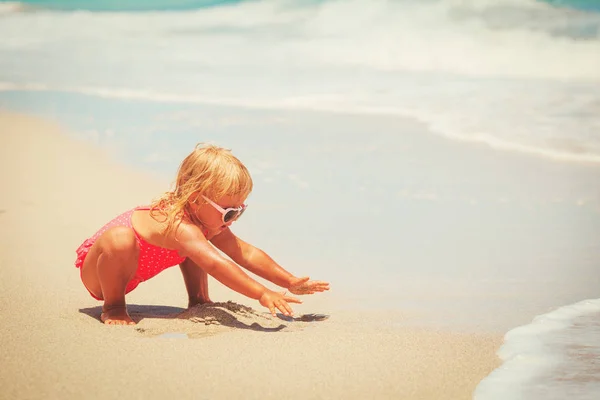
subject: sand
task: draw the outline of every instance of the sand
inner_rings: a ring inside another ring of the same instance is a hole
[[[335,280],[332,291],[315,300],[305,297],[300,313],[330,313],[326,320],[304,321],[270,317],[256,301],[237,295],[212,280],[211,295],[218,303],[186,310],[186,292],[177,268],[172,268],[141,286],[128,296],[131,315],[138,324],[130,327],[106,327],[98,321],[101,304],[90,297],[80,282],[78,271],[73,265],[77,246],[112,217],[136,205],[145,204],[168,188],[166,183],[116,163],[99,150],[66,137],[57,124],[29,116],[2,112],[0,116],[0,305],[1,364],[0,373],[0,398],[15,399],[209,398],[286,399],[356,398],[469,399],[477,383],[500,363],[495,353],[501,343],[501,334],[461,333],[387,324],[387,310],[333,312],[325,305],[336,301]]]

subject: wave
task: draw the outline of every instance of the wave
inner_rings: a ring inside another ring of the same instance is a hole
[[[44,84],[34,83],[22,85],[0,82],[0,92],[21,91],[56,92],[79,94],[104,98],[124,100],[133,100],[151,102],[227,106],[254,109],[318,111],[343,114],[395,116],[414,118],[428,126],[433,132],[450,139],[483,144],[499,150],[508,150],[531,155],[539,156],[559,161],[600,164],[600,154],[587,153],[583,154],[530,145],[526,145],[521,142],[513,142],[486,135],[470,135],[463,133],[459,130],[453,132],[445,121],[436,123],[434,118],[426,114],[421,115],[410,110],[373,107],[363,107],[344,104],[342,97],[328,96],[321,97],[285,98],[270,101],[268,100],[258,101],[252,98],[205,97],[200,95],[183,95],[126,89],[104,88],[95,87],[67,88],[50,87]]]
[[[174,44],[173,50],[191,52],[193,47],[182,46],[194,37],[201,40],[199,51],[210,51],[214,59],[210,67],[229,67],[219,47],[210,46],[206,41],[213,40],[223,50],[237,51],[236,62],[268,62],[280,65],[285,61],[311,66],[361,67],[381,71],[430,71],[482,76],[499,76],[589,80],[600,81],[600,14],[563,10],[532,0],[410,1],[362,0],[301,3],[280,0],[239,2],[229,6],[166,15],[162,13],[133,13],[126,15],[115,13],[71,13],[67,14],[37,13],[3,21],[1,47],[9,45],[16,50],[15,37],[34,37],[42,43],[55,43],[58,39],[70,38],[73,42],[64,44],[65,49],[79,50],[91,40],[96,41],[103,51],[118,37],[127,42],[134,33],[138,42],[136,50],[145,54],[160,51],[163,56],[177,56],[156,43],[157,39],[170,39]],[[252,46],[235,46],[232,40],[244,45],[253,40]],[[72,32],[81,32],[83,37],[79,38]]]
[[[529,324],[511,330],[505,336],[504,344],[497,353],[504,363],[479,383],[474,393],[474,400],[495,400],[537,398],[525,396],[526,391],[535,386],[543,386],[544,382],[535,381],[563,362],[565,354],[562,342],[553,343],[549,340],[550,335],[566,330],[573,326],[575,320],[587,315],[600,313],[600,299],[592,299],[559,308],[546,314],[538,316]],[[560,392],[553,392],[559,398],[574,398],[566,395],[562,397]],[[581,343],[575,343],[576,346],[586,346]],[[568,386],[569,382],[565,381],[563,385]]]

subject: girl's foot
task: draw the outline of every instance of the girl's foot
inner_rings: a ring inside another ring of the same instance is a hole
[[[125,305],[121,306],[115,306],[103,307],[103,311],[100,318],[103,323],[107,325],[135,325],[135,322],[131,318],[127,312],[126,306]]]
[[[188,308],[191,308],[197,305],[208,304],[214,303],[207,297],[203,297],[201,298],[190,298],[188,304]]]

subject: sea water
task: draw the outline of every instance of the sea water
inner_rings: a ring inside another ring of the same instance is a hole
[[[424,121],[435,133],[460,140],[482,142],[496,147],[565,159],[600,161],[600,18],[598,1],[461,0],[248,1],[184,0],[172,1],[50,0],[0,3],[0,89],[57,90],[114,98],[209,104],[241,105],[258,108],[313,109],[352,113],[405,115]]]
[[[460,166],[448,164],[434,176],[426,172],[431,163],[410,152],[397,130],[376,125],[377,117],[401,116],[426,125],[429,132],[460,141],[483,143],[503,151],[534,155],[567,162],[600,162],[600,3],[593,1],[474,0],[230,1],[191,0],[167,1],[47,1],[0,2],[0,107],[57,118],[85,140],[109,147],[130,163],[171,177],[182,156],[202,137],[217,138],[233,148],[248,165],[261,189],[256,191],[238,232],[269,243],[275,255],[298,254],[291,246],[312,249],[295,256],[295,268],[319,279],[343,262],[343,278],[335,281],[337,293],[348,282],[364,283],[366,265],[371,285],[378,285],[381,297],[360,299],[380,307],[432,306],[459,323],[486,318],[478,313],[457,314],[475,302],[495,324],[512,307],[533,316],[550,303],[554,307],[598,296],[598,187],[573,179],[557,165],[554,180],[535,192],[522,189],[538,185],[535,174],[523,174],[517,186],[496,173],[476,182],[465,181]],[[510,331],[499,354],[504,363],[476,389],[476,399],[598,399],[598,302],[591,300],[539,316],[533,323]],[[433,292],[454,291],[440,300],[421,293],[433,286]],[[534,303],[541,291],[553,297],[542,304]],[[326,116],[301,114],[312,110],[331,112]],[[351,119],[354,114],[372,116],[370,120]],[[387,230],[393,233],[372,239],[374,233]],[[311,219],[301,212],[310,208]]]
[[[474,396],[475,400],[540,400],[577,399],[594,400],[600,398],[600,299],[582,301],[572,305],[562,307],[548,313],[536,317],[532,323],[513,329],[506,334],[504,344],[498,353],[503,362],[502,366],[494,371],[477,386]]]

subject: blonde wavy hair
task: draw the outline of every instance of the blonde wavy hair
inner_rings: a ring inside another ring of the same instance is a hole
[[[239,196],[245,199],[251,193],[253,186],[252,179],[249,172],[242,162],[232,154],[230,149],[223,148],[212,144],[198,143],[195,148],[182,162],[179,167],[174,188],[153,201],[151,205],[151,215],[157,221],[166,222],[165,233],[173,232],[184,219],[188,219],[195,223],[199,222],[189,209],[189,202],[205,201],[200,197],[203,195],[210,199],[217,199],[224,196]]]

